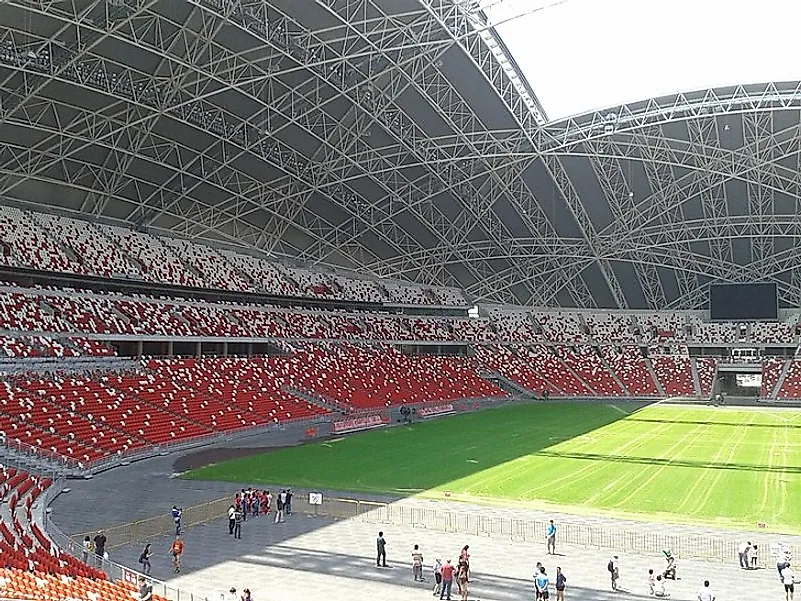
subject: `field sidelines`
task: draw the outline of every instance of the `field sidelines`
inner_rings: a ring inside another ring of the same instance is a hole
[[[389,503],[347,498],[324,498],[321,506],[309,505],[307,491],[297,491],[293,499],[293,513],[309,516],[323,516],[338,519],[353,519],[378,525],[404,525],[445,533],[502,538],[522,542],[545,545],[547,523],[545,520],[532,520],[488,515],[484,513],[418,506],[402,501]],[[659,554],[668,549],[678,558],[697,559],[730,563],[737,561],[737,547],[742,541],[734,536],[672,535],[656,531],[650,532],[636,529],[559,520],[557,543],[630,554]],[[104,529],[112,549],[144,541],[160,535],[168,535],[174,532],[174,524],[170,514],[151,518]],[[228,497],[183,509],[184,529],[224,519],[233,497]],[[763,567],[771,567],[770,547],[782,536],[750,534],[747,538],[760,547],[759,561]],[[794,557],[801,557],[801,545],[787,545]],[[87,532],[70,537],[77,542],[82,540]],[[669,528],[669,525],[654,524],[655,528]]]

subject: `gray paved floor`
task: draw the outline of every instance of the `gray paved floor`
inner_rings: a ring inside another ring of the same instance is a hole
[[[609,556],[606,552],[592,551],[567,546],[560,549],[560,556],[546,556],[541,546],[496,539],[449,535],[406,527],[386,527],[385,534],[388,544],[389,569],[375,568],[373,553],[376,526],[348,520],[338,522],[294,515],[286,524],[273,524],[270,519],[259,518],[245,523],[242,540],[233,540],[227,533],[227,524],[223,521],[187,531],[183,573],[174,579],[167,552],[171,539],[165,536],[152,541],[155,551],[153,576],[212,599],[232,587],[239,589],[249,586],[257,600],[302,601],[313,598],[343,601],[358,598],[377,598],[407,601],[429,598],[430,573],[426,584],[414,583],[411,578],[410,557],[413,544],[420,544],[428,563],[435,558],[455,558],[464,543],[471,546],[473,574],[470,599],[527,601],[533,597],[531,577],[535,561],[542,561],[552,578],[557,564],[561,566],[568,578],[568,598],[592,601],[645,597],[645,575],[649,567],[660,569],[665,559],[655,556],[621,556],[621,581],[626,593],[611,593],[605,569]],[[694,601],[698,587],[705,577],[711,580],[720,601],[750,599],[743,590],[756,590],[768,593],[765,598],[780,598],[781,588],[773,570],[741,571],[735,567],[701,562],[680,562],[679,581],[667,584],[672,599]],[[140,545],[115,550],[113,560],[135,566]]]

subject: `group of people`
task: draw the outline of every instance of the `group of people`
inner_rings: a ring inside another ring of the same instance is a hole
[[[750,543],[752,541],[747,541],[741,543],[738,547],[738,556],[739,564],[742,569],[757,569],[758,565],[758,545]]]
[[[82,558],[84,563],[89,563],[89,559],[93,556],[97,565],[100,565],[104,559],[108,559],[108,555],[106,550],[107,538],[103,530],[99,530],[93,538],[86,534],[82,543]]]
[[[236,493],[233,505],[235,511],[242,514],[242,520],[246,521],[248,517],[256,517],[272,513],[273,505],[273,500],[275,500],[275,522],[284,521],[285,517],[291,515],[292,511],[292,500],[293,494],[291,489],[282,489],[274,498],[270,490],[255,490],[251,488],[243,489]]]
[[[176,535],[169,548],[169,553],[172,559],[173,571],[176,574],[181,572],[182,566],[182,558],[184,550],[184,543],[180,535]],[[142,572],[146,575],[150,575],[152,568],[152,564],[151,560],[154,555],[151,543],[146,543],[139,556],[138,562],[142,567]]]

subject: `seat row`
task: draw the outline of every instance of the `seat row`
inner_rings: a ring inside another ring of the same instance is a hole
[[[304,268],[287,266],[232,251],[223,251],[187,240],[161,237],[121,227],[22,210],[7,206],[0,206],[0,264],[61,273],[139,280],[189,287],[266,293],[275,295],[411,305],[464,306],[468,303],[460,290],[394,282],[386,282],[312,271]]]

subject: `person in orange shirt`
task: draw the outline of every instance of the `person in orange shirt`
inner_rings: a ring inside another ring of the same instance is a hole
[[[170,549],[173,559],[173,565],[175,573],[180,573],[181,569],[181,560],[184,549],[184,544],[180,536],[177,536],[172,544]]]

